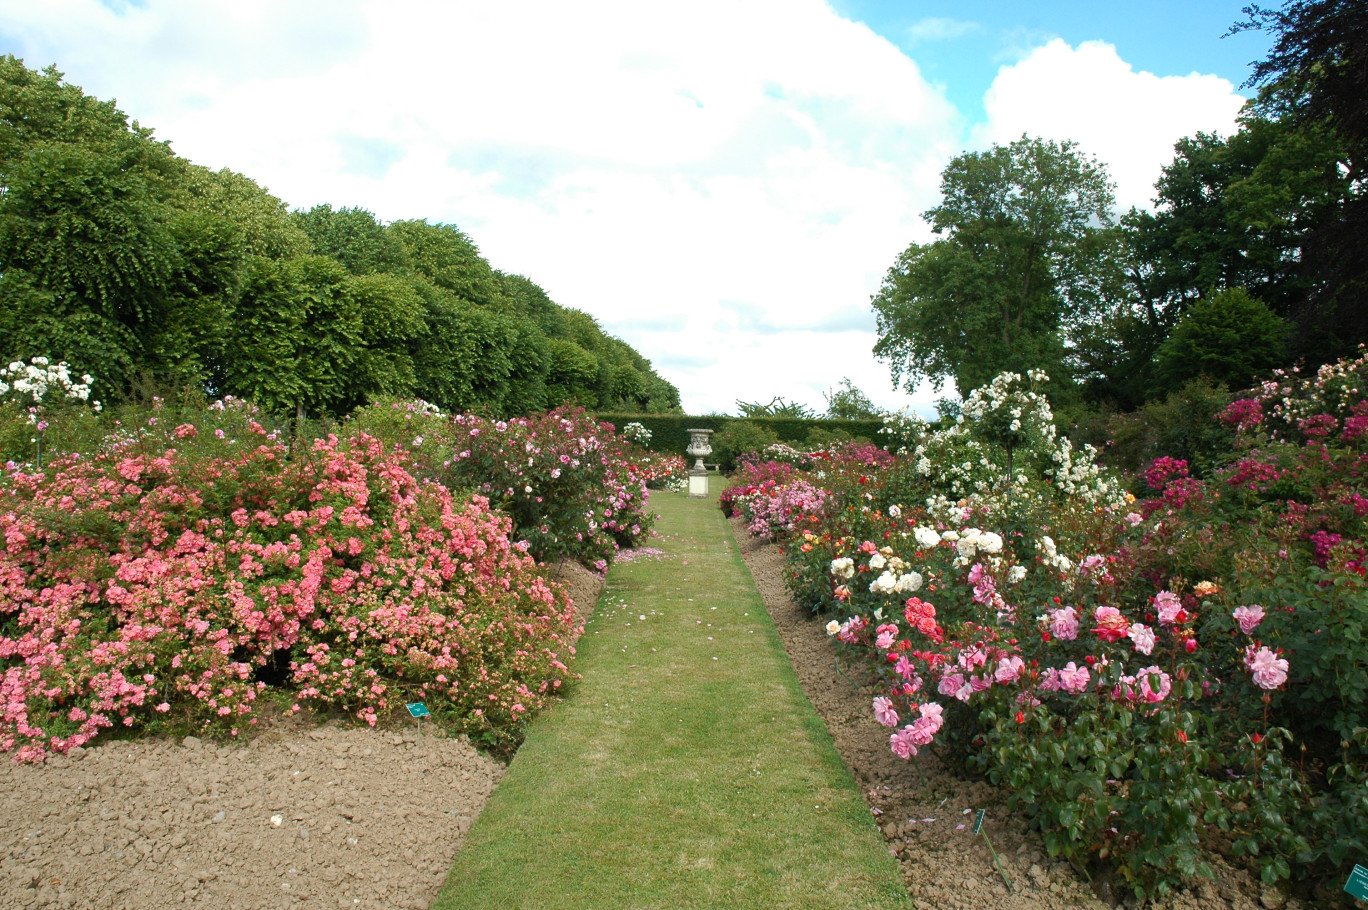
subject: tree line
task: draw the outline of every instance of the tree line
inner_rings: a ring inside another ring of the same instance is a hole
[[[667,412],[679,409],[679,393],[633,347],[605,333],[590,314],[558,305],[531,279],[493,269],[467,235],[453,225],[411,220],[383,224],[366,210],[322,205],[296,212],[245,175],[193,165],[116,107],[66,83],[54,67],[34,72],[12,55],[0,57],[0,356],[7,362],[43,355],[96,377],[96,395],[109,400],[146,390],[197,389],[213,396],[235,395],[276,413],[339,414],[382,396],[419,397],[447,410],[506,416],[536,412],[565,403],[633,412]]]
[[[908,247],[893,264],[873,302],[880,328],[875,352],[904,384],[953,382],[965,394],[1004,370],[1044,369],[1051,377],[1051,398],[1078,412],[1133,410],[1172,394],[1195,380],[1244,388],[1271,368],[1300,363],[1312,368],[1350,354],[1368,338],[1368,6],[1359,0],[1293,1],[1274,11],[1253,6],[1231,30],[1264,29],[1276,38],[1268,59],[1255,64],[1249,86],[1259,89],[1230,137],[1202,133],[1179,141],[1155,188],[1154,208],[1115,215],[1113,190],[1104,165],[1072,144],[1030,137],[955,158],[942,174],[942,202],[925,214],[937,239]]]

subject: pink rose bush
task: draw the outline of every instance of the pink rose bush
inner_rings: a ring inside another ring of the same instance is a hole
[[[254,721],[255,705],[268,690],[281,690],[298,706],[337,707],[372,725],[407,700],[421,700],[471,734],[500,747],[516,741],[527,715],[548,702],[571,674],[567,666],[580,625],[565,596],[546,583],[522,545],[512,542],[510,522],[479,495],[458,501],[446,487],[414,478],[408,456],[364,433],[297,442],[294,454],[237,404],[201,423],[126,432],[93,457],[68,456],[42,474],[9,471],[0,488],[0,748],[30,761],[89,742],[104,729],[165,723],[233,734]]]
[[[801,480],[779,485],[764,483],[750,493],[733,501],[747,520],[747,528],[753,534],[764,539],[772,540],[794,531],[798,524],[820,514],[826,498],[826,492],[806,481]]]
[[[611,424],[599,423],[579,408],[564,408],[544,414],[500,421],[475,415],[445,416],[414,402],[391,402],[357,410],[350,422],[410,456],[417,476],[438,481],[449,488],[477,491],[513,520],[513,537],[527,541],[529,553],[540,560],[575,559],[587,566],[610,562],[620,547],[632,547],[645,539],[654,518],[647,508],[647,483],[677,471],[678,465],[643,450],[617,434]]]

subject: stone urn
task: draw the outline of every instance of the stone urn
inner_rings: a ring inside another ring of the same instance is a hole
[[[686,450],[686,454],[696,459],[694,466],[690,471],[689,484],[689,497],[704,497],[708,495],[709,479],[707,470],[703,459],[712,453],[710,438],[714,430],[701,428],[686,430],[690,435],[690,444]]]

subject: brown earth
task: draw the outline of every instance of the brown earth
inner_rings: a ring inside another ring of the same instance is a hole
[[[281,717],[247,742],[218,745],[189,736],[182,741],[115,741],[52,758],[43,766],[0,764],[0,909],[66,907],[96,910],[157,910],[184,906],[252,910],[271,908],[426,908],[437,896],[457,849],[505,769],[500,762],[478,752],[464,737],[447,739],[405,722],[387,731]],[[587,613],[598,599],[604,578],[573,564],[550,572]]]
[[[1025,818],[1006,809],[1007,794],[981,780],[970,779],[944,766],[933,747],[914,759],[915,767],[891,753],[887,731],[873,720],[872,699],[880,690],[862,684],[856,667],[839,667],[822,623],[793,601],[788,589],[781,550],[748,534],[742,520],[732,519],[732,531],[808,697],[822,718],[876,815],[891,852],[898,857],[909,892],[919,906],[944,910],[1067,910],[1110,907],[1114,902],[1105,882],[1092,887],[1072,866],[1050,859],[1037,833],[1031,831]],[[1211,862],[1217,880],[1193,882],[1192,889],[1150,904],[1157,910],[1301,910],[1303,904],[1272,889],[1263,889],[1252,877],[1217,860]],[[985,810],[984,837],[972,835],[973,815],[964,812],[971,807]],[[993,849],[1001,864],[1001,872],[994,864]],[[1003,875],[1013,885],[1009,894]]]

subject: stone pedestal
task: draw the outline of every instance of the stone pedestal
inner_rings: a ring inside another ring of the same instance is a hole
[[[710,429],[689,429],[691,440],[690,444],[686,450],[687,455],[695,457],[696,461],[689,475],[689,497],[707,497],[709,488],[709,475],[703,460],[706,456],[711,454],[710,437],[714,431]]]
[[[709,475],[706,470],[701,472],[697,471],[691,471],[689,477],[688,495],[691,497],[707,497],[709,492]]]

